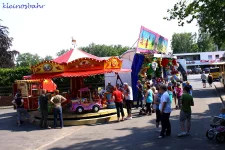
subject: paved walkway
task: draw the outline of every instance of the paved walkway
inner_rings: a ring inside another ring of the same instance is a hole
[[[219,110],[222,106],[221,101],[216,92],[214,87],[210,88],[202,89],[200,78],[200,76],[195,75],[189,76],[189,80],[194,88],[194,92],[193,92],[195,104],[193,108],[192,125],[192,135],[188,137],[178,138],[177,135],[180,131],[179,122],[179,110],[174,110],[171,115],[172,133],[171,137],[167,137],[163,139],[157,139],[159,133],[155,131],[155,114],[151,116],[138,116],[138,110],[134,110],[134,116],[133,120],[126,121],[118,123],[112,123],[96,125],[66,127],[61,130],[54,129],[46,130],[40,130],[37,126],[31,125],[25,125],[21,127],[17,127],[15,124],[15,119],[16,115],[14,110],[10,110],[6,109],[0,110],[0,128],[1,132],[0,137],[0,141],[1,149],[6,149],[10,150],[13,149],[22,150],[27,149],[32,150],[36,149],[51,150],[71,149],[86,150],[94,149],[98,150],[125,149],[132,150],[145,149],[164,150],[162,149],[171,150],[224,150],[225,144],[219,144],[214,140],[210,141],[205,136],[206,131],[209,129],[212,117],[219,114]]]

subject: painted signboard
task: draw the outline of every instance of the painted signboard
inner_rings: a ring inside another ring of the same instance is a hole
[[[165,53],[167,48],[168,43],[168,39],[142,26],[141,27],[140,33],[138,41],[136,53],[137,52],[149,53],[160,52]]]

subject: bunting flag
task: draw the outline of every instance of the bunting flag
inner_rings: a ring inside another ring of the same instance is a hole
[[[72,44],[74,47],[74,49],[77,45],[76,42],[77,41],[73,39],[73,36],[72,39]]]
[[[76,43],[76,40],[72,39],[72,43]]]

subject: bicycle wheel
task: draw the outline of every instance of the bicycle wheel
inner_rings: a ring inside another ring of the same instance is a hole
[[[215,133],[213,129],[209,129],[206,133],[206,137],[210,140],[214,139],[215,137]]]

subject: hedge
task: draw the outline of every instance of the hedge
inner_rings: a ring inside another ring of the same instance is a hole
[[[13,84],[15,80],[20,80],[24,77],[22,76],[30,75],[31,73],[31,69],[28,67],[20,67],[16,68],[0,68],[0,86],[12,86],[12,84]]]
[[[16,68],[12,68],[8,69],[4,68],[0,68],[0,87],[7,86],[12,86],[15,80],[20,80],[24,77],[22,76],[30,75],[31,73],[31,69],[28,67],[18,67]],[[85,79],[85,84],[103,84],[104,86],[104,75],[95,75],[97,76],[92,76]],[[64,84],[69,85],[70,81],[70,79],[68,78],[59,78],[54,80],[54,82],[58,85]]]

